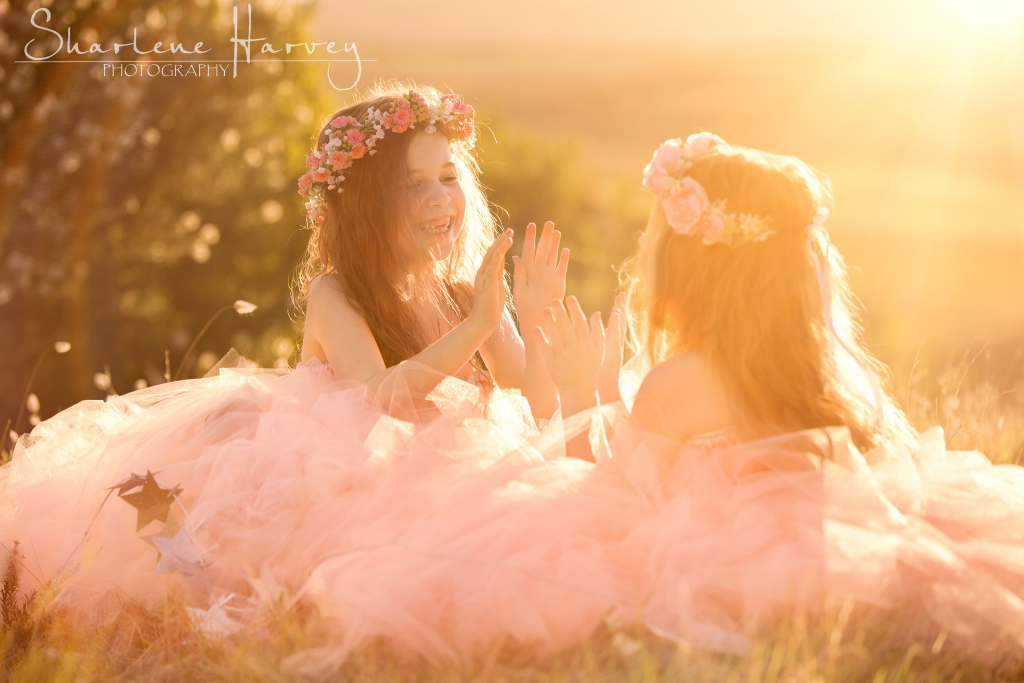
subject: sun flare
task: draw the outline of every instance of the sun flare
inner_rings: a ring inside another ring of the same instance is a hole
[[[953,20],[977,27],[982,26],[993,28],[1005,28],[1008,23],[1018,23],[1024,16],[1024,4],[1019,0],[942,0],[939,6],[948,13]]]

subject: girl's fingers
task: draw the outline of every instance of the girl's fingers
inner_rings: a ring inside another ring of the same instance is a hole
[[[535,257],[536,249],[535,241],[536,229],[535,223],[529,223],[526,228],[525,237],[522,254],[522,259],[527,262],[533,261]]]
[[[564,340],[560,326],[556,318],[557,314],[553,308],[549,307],[545,312],[543,316],[543,326],[544,332],[554,352],[560,352],[564,347]],[[558,309],[562,308],[559,304]]]
[[[551,364],[555,358],[551,344],[545,335],[543,329],[539,326],[534,328],[533,333],[542,357],[546,365]]]
[[[511,248],[513,240],[513,233],[511,229],[507,231],[505,239],[498,244],[496,251],[496,255],[501,257],[500,260],[504,262],[504,257],[508,250]]]
[[[525,266],[523,262],[523,257],[512,256],[513,264],[513,283],[514,287],[521,287],[525,282]]]
[[[623,352],[624,344],[626,336],[626,317],[624,309],[620,309],[617,313],[617,340],[618,350],[620,354]]]
[[[564,280],[566,276],[570,254],[570,250],[567,248],[563,248],[558,262],[555,268],[556,273],[560,278]]]
[[[507,229],[502,233],[495,237],[482,258],[481,265],[486,264],[489,258],[493,257],[494,252],[512,233],[512,229]]]
[[[605,331],[603,325],[600,311],[596,311],[591,319],[590,328],[590,335],[591,341],[596,349],[603,352],[605,345]]]
[[[556,266],[556,261],[559,254],[558,248],[560,243],[560,231],[553,229],[552,234],[551,244],[548,251],[546,265],[547,265],[553,268]],[[552,227],[555,224],[551,223]]]
[[[610,314],[608,325],[605,332],[611,342],[618,333],[618,312],[617,308],[613,308]]]
[[[477,277],[475,287],[482,285],[492,278],[496,276],[500,277],[500,273],[504,266],[504,256],[511,244],[511,230],[507,230],[497,237],[484,255],[477,273]]]
[[[510,229],[501,234],[491,246],[489,258],[491,259],[491,264],[496,263],[504,263],[504,255],[512,245],[512,230]],[[487,257],[485,255],[485,263]]]
[[[626,293],[620,292],[615,299],[615,307],[614,312],[616,317],[618,338],[619,345],[621,350],[625,337],[627,320],[626,309]]]
[[[551,239],[554,226],[553,222],[549,221],[545,223],[537,248],[535,259],[537,263],[547,264],[549,253],[551,249]]]
[[[589,338],[590,334],[586,318],[578,301],[575,296],[569,296],[566,300],[569,316],[572,326],[572,332],[577,341],[582,342]]]
[[[564,344],[568,345],[574,341],[575,335],[572,324],[561,302],[554,300],[549,308],[554,322]]]

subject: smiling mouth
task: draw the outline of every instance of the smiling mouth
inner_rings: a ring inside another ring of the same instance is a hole
[[[454,216],[446,216],[421,222],[419,224],[420,229],[430,235],[441,235],[447,233],[451,228],[454,221]]]

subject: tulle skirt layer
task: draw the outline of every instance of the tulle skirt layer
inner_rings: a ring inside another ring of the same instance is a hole
[[[628,425],[622,403],[537,427],[523,398],[513,393],[483,393],[476,386],[406,363],[376,392],[304,363],[294,370],[222,368],[218,375],[152,387],[103,401],[82,402],[41,423],[20,439],[12,462],[0,469],[0,540],[8,548],[18,541],[27,588],[46,586],[64,603],[102,612],[126,597],[154,605],[170,588],[183,589],[200,616],[219,610],[221,628],[242,627],[273,607],[302,601],[319,607],[334,626],[333,644],[295,665],[327,667],[372,638],[383,637],[399,650],[437,660],[486,655],[501,643],[515,643],[545,654],[572,646],[614,613],[622,623],[640,622],[655,633],[723,651],[744,652],[750,630],[790,606],[815,612],[836,599],[917,611],[969,644],[1024,643],[1024,469],[993,465],[980,453],[946,451],[940,429],[927,432],[918,449],[869,465],[842,429],[809,430],[715,450],[665,440]],[[597,463],[565,458],[564,438],[587,432]]]

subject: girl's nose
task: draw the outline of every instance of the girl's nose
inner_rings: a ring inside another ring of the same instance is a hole
[[[428,207],[444,207],[450,202],[450,198],[444,187],[439,183],[433,183],[428,192],[425,202]]]

